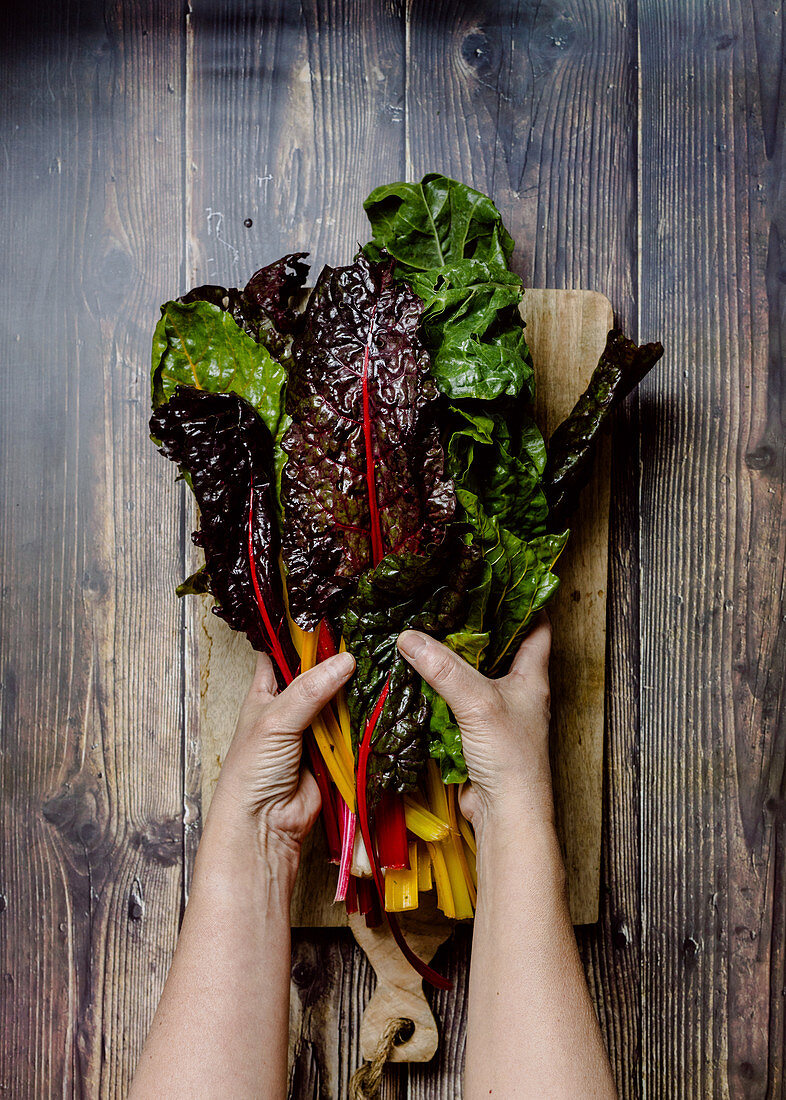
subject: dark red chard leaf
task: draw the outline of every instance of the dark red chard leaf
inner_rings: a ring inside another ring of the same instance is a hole
[[[588,386],[567,418],[556,429],[549,440],[547,465],[543,476],[543,485],[549,505],[551,530],[557,530],[564,526],[590,476],[593,461],[602,433],[612,412],[639,383],[664,353],[660,342],[637,346],[616,328],[608,333],[606,346]]]
[[[302,262],[308,253],[300,252],[286,255],[272,264],[257,271],[249,280],[243,292],[245,299],[251,302],[271,320],[279,332],[291,334],[298,330],[303,316],[291,303],[300,296],[309,270],[309,265]]]
[[[455,505],[452,482],[446,475],[436,415],[437,390],[428,373],[428,358],[416,334],[422,308],[420,300],[406,284],[394,282],[392,261],[372,263],[362,256],[351,266],[338,269],[325,268],[312,295],[301,334],[296,338],[287,388],[287,410],[293,421],[281,444],[288,457],[282,480],[282,496],[286,518],[283,539],[291,612],[301,627],[314,630],[322,618],[335,619],[353,592],[359,576],[389,553],[415,553],[440,542]]]
[[[271,654],[280,684],[289,681],[297,668],[297,658],[286,630],[282,583],[278,566],[279,546],[271,481],[273,474],[273,452],[270,432],[250,404],[236,394],[215,393],[179,385],[168,402],[157,410],[150,422],[151,435],[161,443],[161,451],[188,474],[200,510],[202,527],[193,535],[194,543],[203,547],[209,588],[217,602],[214,612],[227,621],[233,629],[245,632],[255,649]]]
[[[184,304],[206,301],[230,313],[237,325],[255,340],[265,345],[272,354],[283,361],[287,361],[291,349],[292,337],[301,323],[302,316],[294,305],[302,296],[310,265],[303,262],[308,253],[300,252],[287,255],[256,272],[250,279],[243,290],[210,284],[196,287],[177,300]]]
[[[412,789],[429,754],[429,704],[420,678],[398,652],[396,641],[400,632],[411,627],[442,638],[464,622],[481,562],[481,551],[451,532],[438,550],[429,555],[390,554],[372,571],[362,577],[344,616],[343,631],[347,647],[357,661],[357,672],[347,690],[354,739],[365,730],[386,684],[387,694],[381,712],[376,716],[368,763],[369,805],[374,806],[383,790],[390,788],[402,791]]]

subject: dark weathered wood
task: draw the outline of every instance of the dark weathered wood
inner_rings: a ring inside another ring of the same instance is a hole
[[[666,338],[668,358],[615,424],[610,571],[608,710],[602,920],[579,939],[623,1097],[781,1096],[784,1089],[786,959],[783,524],[784,189],[783,16],[777,4],[675,0],[418,2],[401,0],[190,0],[63,0],[62,4],[4,5],[0,20],[3,140],[0,461],[3,812],[0,893],[0,1091],[18,1097],[123,1095],[171,955],[199,821],[194,609],[176,606],[171,590],[187,565],[190,507],[146,439],[149,322],[160,300],[200,279],[241,280],[258,264],[294,247],[311,247],[315,264],[347,261],[365,230],[359,201],[375,183],[440,168],[492,193],[518,241],[517,267],[534,286],[580,286],[605,292],[633,335]],[[358,1026],[374,977],[346,933],[299,934],[293,951],[293,1098],[342,1096],[359,1058]],[[384,1098],[458,1098],[469,934],[462,929],[436,960],[458,981],[457,992],[432,998],[445,1040],[433,1067],[390,1071]],[[640,466],[630,459],[630,439],[640,440]]]
[[[2,312],[3,397],[0,412],[3,727],[2,922],[1,1091],[15,1097],[124,1095],[168,966],[181,906],[181,745],[182,678],[179,616],[162,616],[180,567],[179,493],[161,492],[172,476],[150,446],[146,427],[150,318],[165,289],[178,280],[182,248],[182,51],[178,5],[126,4],[3,5],[3,67]]]
[[[665,332],[669,354],[645,387],[641,405],[642,475],[641,717],[643,982],[642,1075],[648,1097],[783,1095],[784,789],[784,421],[783,352],[784,190],[783,13],[770,4],[641,2],[641,315],[644,328]]]
[[[256,268],[291,250],[310,250],[314,276],[325,263],[348,263],[366,234],[362,200],[376,184],[402,176],[404,167],[403,77],[404,24],[398,5],[383,1],[336,0],[326,3],[257,3],[193,0],[189,24],[187,129],[189,282],[243,283]],[[363,954],[345,937],[332,943],[319,934],[297,933],[293,958],[292,1097],[338,1097],[346,1095],[349,1076],[359,1062],[358,1031],[371,977]],[[319,973],[303,1002],[301,973]]]
[[[407,161],[409,178],[440,169],[493,195],[518,245],[513,263],[531,286],[592,288],[606,293],[625,326],[632,327],[635,268],[635,25],[625,3],[595,4],[479,3],[414,3],[409,10],[407,86]],[[636,624],[629,612],[637,606],[637,557],[635,537],[635,469],[630,477],[630,423],[618,424],[612,503],[612,554],[609,584],[609,700],[601,922],[578,934],[590,982],[623,1094],[635,1096],[638,1070],[638,886],[636,658]],[[420,1071],[413,1070],[413,1096],[431,1096],[429,1078],[416,1085]],[[463,1029],[463,1006],[457,998],[448,1028]],[[458,1096],[458,1064],[449,1066]]]

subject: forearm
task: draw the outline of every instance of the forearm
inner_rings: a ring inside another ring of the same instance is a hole
[[[524,817],[514,815],[478,825],[478,905],[475,919],[469,997],[465,1090],[467,1100],[497,1096],[509,1099],[528,1097],[615,1097],[616,1091],[579,957],[568,908],[563,864],[554,827],[545,823],[524,824]]]
[[[287,1044],[289,1003],[290,939],[289,908],[297,861],[292,849],[258,831],[209,820],[200,846],[191,893],[173,962],[131,1090],[132,1100],[154,1097],[283,1097],[286,1092]]]

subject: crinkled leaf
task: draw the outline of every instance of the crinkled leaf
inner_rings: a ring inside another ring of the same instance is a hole
[[[460,430],[487,447],[497,447],[531,466],[538,475],[542,476],[547,460],[545,443],[539,429],[520,402],[504,398],[492,402],[463,401],[451,404],[450,409],[459,418],[458,425],[454,420],[448,422],[448,430]]]
[[[447,428],[448,470],[457,485],[472,492],[480,498],[484,510],[520,538],[528,538],[545,532],[548,510],[547,502],[541,484],[541,475],[545,458],[545,445],[537,428],[531,420],[488,403],[463,402],[452,406],[452,415]]]
[[[308,254],[302,252],[287,255],[256,272],[243,290],[210,284],[196,287],[178,300],[184,303],[207,301],[230,313],[240,328],[256,341],[265,345],[274,357],[286,365],[290,354],[292,339],[300,324],[300,314],[294,304],[301,297],[309,266],[302,261]]]
[[[408,554],[390,554],[361,579],[344,617],[343,631],[347,647],[357,660],[357,672],[350,684],[348,696],[355,746],[389,676],[391,685],[376,726],[368,772],[375,795],[389,786],[401,791],[413,788],[429,752],[429,706],[421,679],[397,651],[396,640],[402,629],[414,628],[442,638],[463,621],[479,564],[477,549],[452,533],[437,551],[428,556]]]
[[[164,304],[154,337],[153,383],[152,388],[154,408],[169,400],[178,384],[216,393],[236,393],[246,399],[260,415],[274,438],[278,434],[282,417],[282,393],[286,378],[283,368],[266,349],[241,330],[230,313],[206,301],[187,303],[173,301]]]
[[[544,487],[550,504],[552,528],[561,525],[574,507],[580,492],[588,480],[601,432],[611,413],[638,384],[664,353],[661,343],[652,343],[638,347],[618,329],[609,331],[606,346],[587,388],[568,417],[554,432],[549,442],[547,467],[544,476]]]
[[[303,262],[308,253],[300,252],[286,255],[277,261],[257,271],[249,280],[243,292],[245,299],[256,306],[259,313],[268,318],[279,333],[295,333],[301,325],[301,314],[293,305],[293,301],[301,295],[310,266]]]
[[[288,457],[281,485],[286,518],[283,541],[292,615],[304,629],[314,629],[321,619],[339,615],[356,586],[357,578],[389,552],[417,552],[440,542],[455,505],[452,483],[444,472],[444,458],[436,416],[437,389],[428,376],[428,357],[416,333],[421,311],[421,301],[407,285],[393,280],[392,262],[370,263],[362,254],[354,265],[339,269],[325,268],[310,299],[303,330],[295,342],[287,393],[287,409],[293,421],[281,444]]]
[[[513,249],[513,241],[505,229],[499,212],[487,196],[459,182],[439,174],[428,174],[418,183],[399,182],[377,188],[365,199],[364,208],[371,223],[374,238],[366,248],[367,254],[377,261],[384,250],[406,268],[421,271],[439,267],[456,260],[469,258],[507,264]]]
[[[518,538],[485,512],[476,494],[457,488],[459,522],[466,522],[473,530],[472,545],[483,553],[482,563],[467,594],[467,612],[461,626],[444,637],[445,644],[482,672],[495,677],[505,673],[534,616],[554,594],[559,582],[552,569],[567,540],[568,532],[558,535],[544,534],[526,541]],[[467,778],[459,728],[449,707],[427,691],[430,708],[430,755],[439,762],[443,780],[447,783],[462,782]]]
[[[490,631],[491,642],[484,654],[484,671],[491,675],[502,675],[507,669],[532,618],[555,592],[559,582],[551,570],[567,542],[568,532],[542,535],[526,541],[520,539],[485,513],[475,494],[459,489],[456,494],[466,520],[474,527],[476,539],[482,548],[483,560],[491,567],[491,579],[486,605],[476,627],[477,632]]]
[[[429,749],[431,757],[438,761],[443,783],[464,783],[468,778],[468,772],[463,750],[461,734],[452,712],[443,698],[427,686],[427,695],[431,708],[430,724],[431,736]]]
[[[245,633],[255,648],[272,654],[280,649],[292,669],[297,665],[284,624],[283,590],[278,564],[279,549],[272,484],[273,455],[271,434],[252,406],[236,394],[219,394],[179,385],[169,400],[155,412],[150,422],[151,434],[161,443],[161,452],[189,474],[200,512],[201,526],[192,539],[205,550],[205,572],[217,604],[213,610],[234,629]]]
[[[274,439],[278,474],[284,461],[280,448],[280,439],[288,423],[283,406],[286,375],[284,368],[267,350],[239,328],[231,313],[207,301],[180,302],[172,301],[162,306],[162,316],[155,330],[153,348],[152,393],[154,410],[169,401],[177,386],[183,385],[214,393],[235,393],[246,399],[260,415]]]
[[[424,303],[421,333],[432,358],[431,372],[441,392],[453,399],[468,398],[491,400],[503,394],[530,399],[533,375],[532,359],[526,341],[519,305],[523,291],[521,279],[502,264],[473,260],[461,260],[437,269],[408,273],[405,277]]]
[[[464,756],[460,731],[452,711],[442,697],[425,684],[424,690],[431,707],[430,724],[430,756],[438,761],[443,781],[447,783],[461,783],[467,780],[468,774]],[[478,622],[487,601],[491,579],[491,568],[484,561],[479,583],[476,583],[471,594],[470,609],[464,629],[447,635],[444,639],[444,644],[477,669],[482,667],[485,652],[490,642],[490,633],[477,630]]]

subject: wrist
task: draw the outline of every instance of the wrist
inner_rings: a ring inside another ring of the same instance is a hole
[[[477,790],[477,807],[473,816],[473,826],[476,832],[506,833],[513,829],[527,833],[552,833],[555,828],[555,812],[552,792],[550,783],[533,784],[523,781],[511,783],[491,793],[482,789]]]
[[[562,870],[563,866],[562,856],[556,829],[553,807],[543,807],[530,801],[522,795],[517,798],[500,799],[489,805],[481,806],[472,821],[479,853],[488,853],[488,858],[493,859],[509,851],[519,860],[523,858],[528,862],[536,858],[546,868]]]
[[[244,808],[223,805],[214,799],[205,823],[198,851],[194,876],[219,886],[227,882],[235,890],[241,881],[259,884],[274,882],[285,895],[291,896],[299,864],[301,847],[293,838],[274,829],[265,818],[248,812]]]

